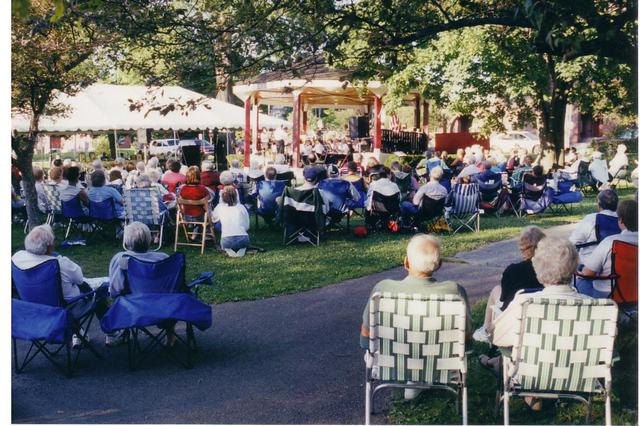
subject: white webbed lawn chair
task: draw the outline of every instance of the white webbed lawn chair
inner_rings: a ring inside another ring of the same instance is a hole
[[[366,367],[365,424],[369,424],[375,395],[380,390],[386,388],[439,389],[450,391],[456,395],[456,407],[459,411],[461,398],[463,423],[467,425],[467,395],[466,380],[467,364],[465,350],[465,333],[467,309],[464,300],[456,295],[442,295],[398,294],[376,292],[371,296],[369,318],[369,348],[365,354]],[[380,383],[374,386],[375,381]]]
[[[53,226],[54,222],[56,216],[62,216],[62,203],[60,198],[60,194],[57,185],[46,183],[48,184],[43,185],[43,190],[45,194],[47,201],[47,218],[45,223]]]
[[[445,219],[453,235],[459,231],[466,228],[473,232],[479,232],[480,228],[480,214],[484,212],[479,208],[480,196],[479,184],[475,183],[459,183],[454,186],[450,194],[451,200],[451,205],[445,208]]]
[[[164,224],[166,212],[161,213],[160,209],[159,192],[158,188],[154,187],[148,187],[146,188],[134,188],[125,190],[123,196],[125,211],[125,226],[136,221],[146,224],[150,229],[152,234],[156,234],[159,242],[157,247],[154,251],[158,250],[162,247]]]
[[[611,370],[613,347],[617,329],[616,325],[618,308],[614,301],[607,299],[551,299],[533,295],[524,301],[521,317],[518,321],[518,332],[515,346],[509,351],[503,351],[503,394],[498,403],[503,400],[504,424],[509,425],[509,401],[512,396],[557,399],[573,399],[587,404],[586,423],[590,421],[592,394],[605,394],[605,415],[606,425],[611,425]]]

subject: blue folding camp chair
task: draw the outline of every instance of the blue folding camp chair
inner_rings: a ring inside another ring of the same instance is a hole
[[[358,179],[360,180],[350,182],[358,192],[361,197],[356,201],[353,199],[347,199],[347,206],[351,212],[360,216],[364,218],[364,212],[366,207],[367,195],[365,188],[363,179]],[[355,209],[360,209],[360,213]]]
[[[185,254],[177,252],[162,261],[152,262],[144,261],[131,256],[124,259],[121,268],[126,269],[125,289],[102,319],[101,326],[105,333],[111,333],[120,330],[128,330],[130,337],[128,341],[128,360],[130,369],[135,370],[148,356],[157,345],[172,359],[186,368],[192,368],[192,351],[197,349],[193,330],[193,326],[203,331],[212,325],[211,307],[197,299],[198,289],[200,285],[212,285],[213,272],[205,272],[189,284],[185,285]],[[176,336],[176,343],[186,349],[186,359],[180,358],[174,348],[163,346],[163,340],[170,332]],[[171,331],[177,321],[184,321],[186,325],[186,338]],[[149,339],[146,346],[142,345],[142,335],[146,335]],[[156,332],[147,329],[153,325],[160,330]]]
[[[612,235],[618,235],[621,231],[618,222],[618,216],[612,216],[600,213],[596,214],[595,230],[596,240],[594,241],[582,243],[576,245],[576,249],[580,250],[586,247],[597,245],[605,238]]]
[[[385,230],[390,221],[397,221],[400,216],[400,206],[401,194],[399,193],[389,196],[385,196],[375,191],[371,194],[371,208],[365,212],[365,221],[367,228],[375,230]]]
[[[448,205],[445,209],[445,218],[452,234],[456,233],[461,229],[466,228],[474,232],[478,232],[480,228],[480,215],[479,202],[480,198],[479,187],[478,183],[468,183],[470,184],[457,183],[453,188],[450,194]]]
[[[96,357],[102,358],[86,337],[94,316],[96,301],[106,297],[106,286],[84,294],[67,303],[63,297],[59,264],[56,259],[52,259],[25,270],[20,269],[12,261],[11,270],[12,282],[20,299],[12,299],[12,334],[15,369],[16,373],[21,373],[37,354],[41,353],[57,368],[69,377],[73,374],[81,351],[86,346]],[[17,339],[32,342],[26,354],[20,362]],[[72,338],[74,334],[84,343],[76,350],[75,357],[71,353]],[[66,359],[64,365],[54,358],[64,347],[66,351]],[[54,349],[50,349],[47,345],[60,345]]]
[[[549,206],[550,210],[555,213],[562,207],[567,213],[572,212],[573,203],[574,204],[580,203],[583,199],[583,195],[581,191],[572,190],[576,184],[576,181],[570,180],[559,180],[557,184],[557,188],[553,193],[551,199],[551,203]],[[571,206],[571,211],[568,206]]]
[[[68,201],[61,201],[63,217],[68,220],[68,224],[67,229],[65,235],[65,239],[67,239],[71,229],[73,225],[86,224],[91,222],[91,218],[85,214],[84,210],[81,203],[80,198],[77,196],[72,199]]]
[[[288,245],[297,240],[301,242],[307,242],[317,247],[319,246],[321,234],[324,232],[326,221],[326,207],[319,191],[317,188],[302,190],[286,187],[279,201],[278,221],[283,224],[283,245]]]
[[[287,185],[287,181],[282,180],[270,181],[263,180],[256,182],[256,198],[255,221],[256,229],[258,229],[258,215],[266,221],[272,221],[277,217],[278,209],[278,201]]]
[[[546,183],[539,185],[523,182],[521,185],[518,207],[516,213],[520,218],[526,214],[541,214],[550,206],[552,197],[553,190],[547,187]]]
[[[105,225],[119,225],[120,221],[116,213],[114,200],[112,198],[108,198],[99,202],[89,200],[89,216],[94,226],[94,231],[102,231],[105,229]]]
[[[167,210],[161,213],[159,192],[157,188],[153,187],[147,188],[137,188],[125,190],[123,198],[125,210],[125,224],[129,224],[137,221],[145,224],[150,228],[151,232],[158,234],[158,245],[155,251],[161,248],[163,241],[163,233]],[[123,240],[123,248],[124,246],[124,238]]]
[[[325,179],[318,184],[318,189],[324,191],[324,198],[329,202],[329,210],[327,214],[330,221],[328,227],[338,226],[339,223],[345,215],[347,219],[347,229],[350,229],[350,219],[348,214],[349,210],[348,204],[348,200],[352,199],[351,192],[351,184],[345,180],[339,179]]]

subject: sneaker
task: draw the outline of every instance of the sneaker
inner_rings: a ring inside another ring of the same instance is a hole
[[[407,400],[412,400],[416,398],[422,391],[423,390],[417,389],[405,389],[404,392],[404,399]]]
[[[75,349],[79,349],[82,345],[82,341],[78,336],[77,334],[73,334],[72,339],[72,348]]]
[[[120,330],[120,331],[106,335],[105,342],[106,346],[113,347],[118,346],[126,342],[127,338],[127,336],[124,330]]]
[[[476,342],[490,343],[489,339],[489,335],[484,325],[474,331],[472,337]]]

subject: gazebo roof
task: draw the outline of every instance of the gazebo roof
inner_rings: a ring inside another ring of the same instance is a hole
[[[302,62],[293,66],[290,70],[269,72],[263,73],[256,77],[240,82],[234,86],[233,90],[235,95],[244,100],[251,98],[254,103],[270,105],[293,105],[294,95],[299,95],[302,104],[305,109],[310,106],[320,108],[338,108],[352,106],[364,106],[372,104],[375,96],[383,96],[386,92],[386,87],[381,81],[370,81],[364,86],[354,86],[350,80],[352,72],[348,70],[339,70],[331,69],[322,58],[314,57],[306,62]],[[407,95],[407,100],[415,98],[415,94]]]

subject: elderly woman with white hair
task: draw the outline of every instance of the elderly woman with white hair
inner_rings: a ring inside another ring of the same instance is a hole
[[[546,236],[539,227],[533,226],[527,226],[521,231],[518,243],[520,254],[523,260],[509,265],[502,274],[501,284],[494,287],[490,292],[486,307],[485,313],[484,324],[474,332],[473,336],[474,340],[482,342],[489,342],[489,337],[487,330],[491,328],[492,318],[497,314],[505,310],[509,305],[519,290],[526,289],[539,289],[543,288],[536,276],[531,260],[535,253],[538,242]]]
[[[51,226],[45,224],[33,228],[25,238],[25,250],[18,251],[12,257],[12,263],[20,269],[24,270],[32,268],[52,259],[57,260],[60,271],[61,287],[64,300],[69,302],[85,293],[89,292],[94,288],[107,287],[107,278],[98,278],[88,279],[84,277],[81,267],[69,259],[54,252],[55,242],[55,237]],[[108,311],[107,302],[103,299],[96,302],[95,312],[99,319]],[[107,334],[106,345],[113,346],[123,342],[121,333]],[[75,348],[82,344],[79,338],[74,335],[71,343]]]
[[[544,288],[538,294],[542,297],[554,299],[583,299],[591,297],[578,293],[571,285],[571,281],[578,264],[578,254],[574,245],[568,239],[555,237],[545,237],[539,242],[531,261],[538,280]],[[517,337],[517,324],[522,312],[522,305],[528,295],[517,292],[513,300],[502,314],[495,318],[489,332],[491,336],[491,343],[499,347],[512,347]]]
[[[151,233],[147,225],[140,222],[132,222],[124,228],[123,242],[126,250],[115,254],[111,260],[109,266],[109,292],[112,297],[120,295],[125,289],[125,276],[128,262],[128,258],[133,257],[140,260],[148,262],[156,262],[166,259],[168,255],[162,252],[149,251],[152,241]]]
[[[136,169],[132,171],[128,174],[127,179],[125,184],[125,188],[130,188],[134,187],[135,183],[135,179],[140,175],[145,173],[146,169],[146,166],[144,162],[141,161],[136,164]]]

